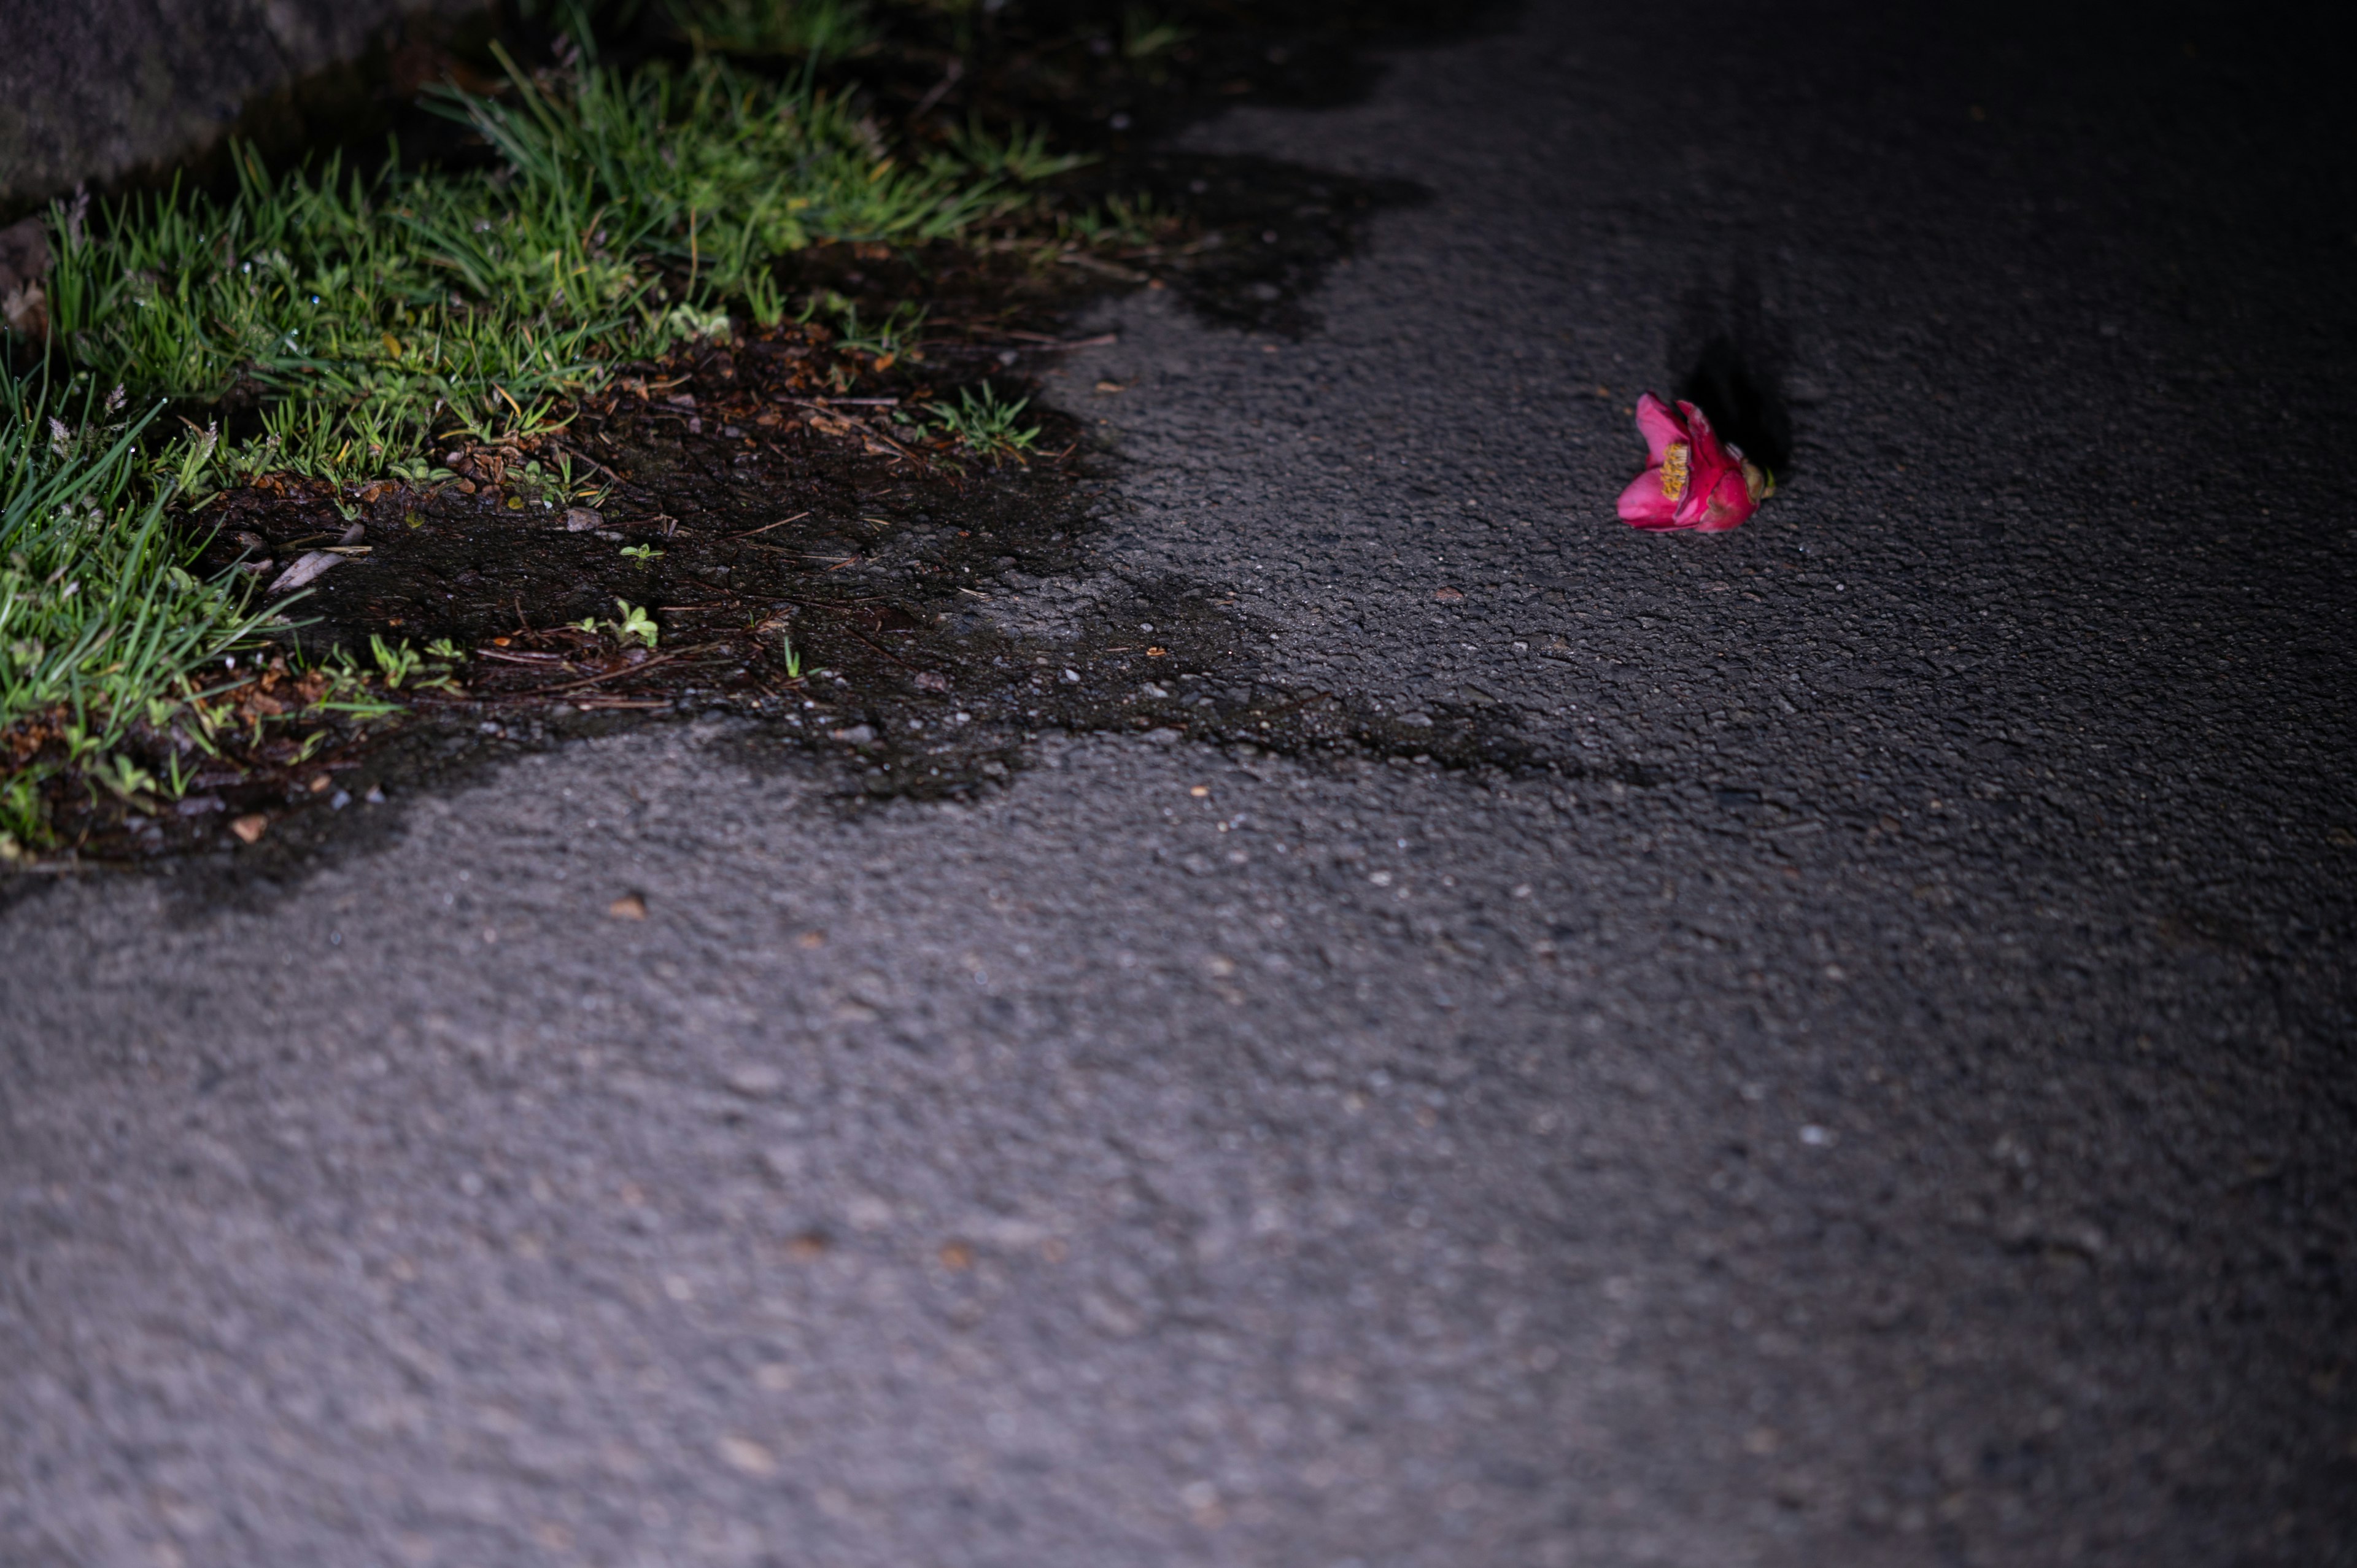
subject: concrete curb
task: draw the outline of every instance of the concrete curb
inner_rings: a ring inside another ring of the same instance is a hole
[[[0,207],[19,206],[199,154],[231,128],[251,104],[328,67],[354,60],[408,17],[480,9],[467,0],[84,0],[73,5],[13,5],[0,24]]]

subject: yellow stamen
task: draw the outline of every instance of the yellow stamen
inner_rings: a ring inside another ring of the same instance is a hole
[[[1662,491],[1666,499],[1674,503],[1681,499],[1687,487],[1689,477],[1690,446],[1684,443],[1674,443],[1663,453],[1662,467]]]

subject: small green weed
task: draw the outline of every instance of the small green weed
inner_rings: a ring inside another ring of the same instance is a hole
[[[622,618],[619,621],[606,623],[619,639],[626,641],[638,640],[650,650],[657,647],[660,630],[643,607],[635,607],[624,600],[617,599],[617,606]]]
[[[422,661],[422,656],[404,639],[396,645],[388,644],[380,635],[371,634],[370,642],[374,660],[388,689],[398,690],[404,680],[416,671]]]
[[[619,555],[645,564],[662,556],[665,553],[650,545],[640,544],[621,547]]]
[[[1134,67],[1147,67],[1150,80],[1160,80],[1160,72],[1154,62],[1193,38],[1192,30],[1174,22],[1160,18],[1146,6],[1132,5],[1125,9],[1120,53]]]
[[[1036,183],[1086,166],[1095,161],[1093,155],[1051,155],[1045,128],[1017,124],[999,133],[975,120],[951,134],[951,146],[968,166],[982,173],[1000,177],[1019,184]]]
[[[38,789],[38,780],[30,773],[20,773],[0,783],[0,862],[15,861],[27,851],[48,843],[50,836]]]
[[[912,345],[928,315],[925,307],[897,302],[878,323],[863,323],[856,303],[832,289],[813,294],[797,319],[806,323],[822,311],[831,317],[836,342],[846,350],[872,355],[880,369],[888,369],[903,355],[911,355]]]
[[[382,694],[370,685],[366,676],[346,650],[337,649],[318,665],[319,673],[325,677],[324,684],[312,704],[317,711],[361,722],[403,712],[403,703],[390,696],[390,684]],[[199,705],[195,711],[209,729],[217,722]]]
[[[1078,213],[1060,214],[1056,224],[1060,237],[1094,247],[1135,251],[1156,244],[1180,225],[1177,215],[1158,209],[1150,194],[1142,194],[1134,199],[1116,195]]]
[[[976,456],[996,462],[1010,458],[1019,461],[1032,449],[1041,432],[1038,425],[1023,426],[1017,423],[1030,399],[1006,402],[986,381],[977,393],[974,388],[960,388],[958,403],[936,402],[927,406],[936,428],[952,437]]]
[[[392,476],[415,485],[436,484],[452,480],[457,477],[452,470],[434,464],[428,458],[414,457],[388,463],[387,470]]]
[[[156,775],[122,754],[110,756],[102,767],[91,769],[91,777],[98,782],[126,800],[137,804],[159,791],[161,787]]]
[[[536,500],[544,508],[553,509],[571,499],[575,493],[570,456],[559,452],[553,465],[544,465],[536,458],[529,459],[520,467],[508,471],[506,482],[511,489],[522,491],[529,499]]]
[[[750,272],[745,280],[744,290],[748,309],[756,326],[765,329],[777,328],[784,317],[786,306],[785,293],[773,269],[763,267]]]
[[[406,684],[413,689],[436,689],[454,693],[460,690],[452,665],[464,660],[465,650],[448,638],[434,639],[421,653],[405,640],[389,645],[380,635],[371,634],[371,652],[387,692],[399,691]],[[359,671],[345,658],[339,665],[331,658],[327,668],[346,685],[360,686]],[[331,680],[331,694],[350,698],[353,693],[337,691]]]

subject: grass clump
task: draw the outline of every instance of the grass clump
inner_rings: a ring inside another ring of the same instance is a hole
[[[683,338],[727,337],[733,310],[770,328],[789,316],[774,263],[823,241],[914,245],[960,238],[1027,207],[1035,182],[1070,167],[1036,132],[968,129],[938,143],[893,145],[854,96],[818,86],[813,70],[773,81],[705,51],[836,54],[864,41],[866,12],[848,0],[702,0],[677,12],[699,52],[626,71],[600,63],[585,33],[564,70],[510,73],[500,95],[434,89],[432,105],[478,132],[496,161],[477,169],[409,168],[395,156],[371,173],[333,157],[312,168],[271,171],[252,147],[235,149],[236,188],[221,198],[183,188],[49,211],[47,339],[0,338],[0,851],[39,842],[39,781],[67,768],[144,797],[178,788],[116,748],[204,712],[199,669],[256,642],[263,623],[237,574],[199,580],[190,514],[214,489],[268,475],[295,476],[340,492],[366,479],[448,480],[432,456],[455,440],[484,446],[550,434],[630,361],[657,359]],[[1034,437],[988,390],[948,417],[973,451],[1018,456]],[[840,319],[843,341],[888,364],[909,347],[920,310],[863,323],[847,300],[813,299]],[[651,624],[630,611],[617,634],[652,644]],[[388,690],[413,675],[378,655]],[[569,494],[570,473],[547,478],[553,501]],[[69,418],[53,382],[80,399]]]
[[[957,403],[937,402],[927,406],[934,426],[975,456],[995,462],[1011,459],[1020,462],[1033,448],[1041,433],[1039,426],[1020,424],[1020,417],[1030,400],[1027,398],[1007,402],[987,381],[984,381],[978,392],[973,388],[961,388]]]
[[[11,859],[46,836],[38,788],[48,775],[70,766],[127,798],[164,785],[124,747],[138,732],[160,730],[195,693],[189,678],[199,667],[251,640],[258,619],[228,579],[202,580],[190,572],[198,548],[166,522],[166,509],[212,454],[206,439],[178,443],[160,459],[148,449],[153,415],[125,420],[120,388],[102,402],[87,385],[78,404],[51,396],[42,380],[0,375],[0,855]]]
[[[73,364],[103,383],[205,404],[247,391],[274,417],[244,466],[264,459],[341,482],[423,449],[429,437],[462,435],[485,442],[545,430],[622,360],[657,356],[680,338],[726,332],[727,301],[770,324],[782,314],[770,263],[822,240],[918,243],[955,237],[1026,202],[1028,184],[1060,166],[1032,135],[971,134],[923,156],[895,154],[848,98],[748,75],[705,56],[681,69],[659,63],[628,74],[589,63],[560,79],[512,74],[513,93],[500,100],[444,91],[440,107],[470,124],[501,157],[499,168],[456,174],[386,166],[371,177],[331,160],[318,171],[271,176],[250,147],[239,155],[239,191],[226,202],[175,190],[101,209],[54,214],[53,328]]]

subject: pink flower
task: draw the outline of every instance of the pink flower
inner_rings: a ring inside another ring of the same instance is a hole
[[[1717,438],[1701,410],[1684,401],[1673,407],[1649,392],[1639,400],[1635,420],[1649,446],[1648,467],[1619,497],[1620,518],[1640,529],[1721,532],[1736,528],[1752,515],[1760,500],[1773,493],[1773,480],[1737,447]]]

